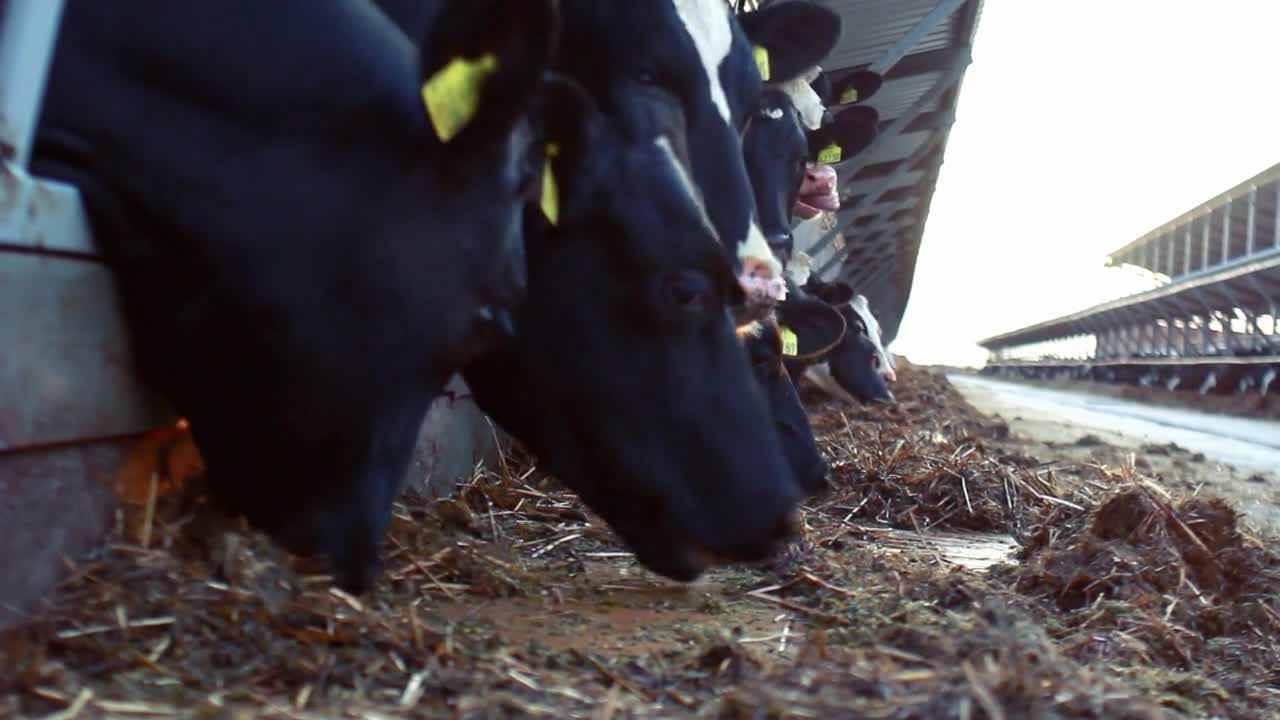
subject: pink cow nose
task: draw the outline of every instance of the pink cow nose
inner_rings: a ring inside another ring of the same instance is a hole
[[[835,189],[837,175],[834,169],[825,164],[823,165],[811,166],[806,169],[804,184],[811,194],[828,193]]]

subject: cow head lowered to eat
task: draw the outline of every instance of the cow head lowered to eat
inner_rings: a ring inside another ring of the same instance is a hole
[[[634,139],[688,138],[675,152],[690,159],[693,181],[701,195],[713,225],[734,262],[749,302],[737,311],[741,323],[760,318],[785,294],[781,264],[772,254],[758,224],[755,204],[743,160],[740,136],[758,106],[762,80],[783,83],[818,63],[835,46],[841,31],[841,17],[829,9],[807,2],[782,2],[735,19],[724,0],[562,0],[563,32],[555,68],[579,81],[626,137]]]
[[[808,416],[800,400],[787,364],[814,361],[839,344],[846,330],[843,317],[826,303],[801,296],[789,296],[779,307],[778,316],[786,309],[787,324],[780,324],[778,318],[773,316],[737,329],[748,351],[756,380],[767,400],[771,418],[790,466],[803,490],[812,496],[825,486],[828,467],[817,446]]]
[[[542,142],[535,142],[526,117],[550,59],[558,20],[553,0],[471,0],[446,4],[422,42],[423,52],[371,4],[302,0],[153,3],[148,0],[68,0],[41,120],[35,170],[79,186],[99,245],[114,270],[141,375],[187,418],[207,469],[210,496],[296,553],[326,555],[342,588],[359,593],[379,574],[382,534],[426,409],[453,371],[492,340],[494,320],[523,296],[522,209],[538,192]]]
[[[839,344],[814,360],[790,364],[789,368],[793,374],[801,373],[827,393],[851,403],[891,402],[894,398],[886,383],[888,379],[879,340],[879,326],[866,303],[865,297],[855,294],[849,285],[841,281],[825,282],[813,277],[797,297],[809,294],[823,301],[839,312],[846,321],[847,331]],[[785,302],[778,310],[780,320],[785,321],[788,311]]]
[[[713,563],[762,559],[790,533],[790,516],[800,496],[735,333],[728,310],[743,297],[731,264],[676,153],[680,139],[627,136],[596,110],[588,96],[564,92],[547,99],[548,134],[570,117],[587,118],[586,152],[561,151],[549,161],[562,204],[555,222],[531,212],[527,237],[529,291],[518,317],[516,340],[469,363],[463,374],[481,408],[530,449],[557,478],[571,488],[617,532],[647,568],[677,580],[692,580]]]

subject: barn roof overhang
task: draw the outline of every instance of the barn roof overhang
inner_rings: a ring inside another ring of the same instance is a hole
[[[842,207],[836,214],[836,225],[808,252],[816,258],[818,274],[825,279],[841,278],[867,296],[879,319],[886,344],[896,338],[911,292],[919,248],[949,138],[984,0],[811,0],[840,14],[844,27],[841,41],[821,65],[837,87],[843,78],[862,69],[882,73],[884,84],[864,103],[878,110],[881,120],[879,135],[867,149],[835,167],[840,179]]]
[[[1196,315],[1205,317],[1229,307],[1256,313],[1270,312],[1280,298],[1280,248],[1272,248],[1181,281],[1097,305],[1084,310],[984,339],[978,343],[989,352],[1039,342],[1095,333],[1118,327],[1129,327],[1158,320]]]

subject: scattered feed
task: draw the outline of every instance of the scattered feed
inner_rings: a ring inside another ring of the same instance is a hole
[[[1213,497],[1172,496],[1128,461],[1121,467],[1028,457],[1010,438],[1010,427],[974,413],[939,373],[902,364],[896,407],[851,409],[815,404],[815,424],[833,465],[832,490],[805,511],[802,539],[767,566],[718,570],[689,587],[666,582],[638,568],[604,525],[514,449],[493,472],[479,472],[449,501],[402,498],[387,538],[387,575],[367,598],[348,597],[248,532],[192,531],[193,516],[157,482],[129,492],[111,541],[91,557],[81,558],[42,616],[0,637],[0,715],[70,717],[332,718],[420,717],[1021,718],[1278,717],[1280,705],[1280,566],[1275,551],[1240,530],[1234,509]]]

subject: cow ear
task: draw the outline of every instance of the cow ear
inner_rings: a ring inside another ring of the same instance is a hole
[[[558,0],[468,0],[446,3],[422,40],[420,99],[437,138],[448,147],[469,148],[502,141],[529,109],[552,58],[559,32]]]
[[[827,71],[823,71],[809,84],[818,95],[825,106],[833,105],[833,87],[831,83],[830,75]]]
[[[849,105],[866,101],[876,94],[883,83],[883,76],[873,71],[864,69],[854,71],[844,76],[832,85],[832,96],[830,105]]]
[[[594,139],[600,128],[600,113],[587,91],[568,77],[551,73],[544,84],[541,96],[542,121],[545,156],[540,204],[543,216],[554,225],[559,224],[561,215],[572,210],[570,206],[578,197],[577,186],[584,182],[590,182],[591,172],[588,165]]]
[[[762,70],[762,80],[772,83],[782,83],[796,78],[820,63],[834,49],[842,34],[842,21],[839,15],[826,7],[796,0],[773,4],[760,10],[738,16],[739,22],[756,54],[758,67]]]
[[[836,114],[833,122],[808,133],[810,156],[815,162],[831,165],[847,160],[868,147],[878,134],[879,116],[877,111],[869,106],[859,105],[850,107]]]
[[[780,304],[777,309],[779,332],[784,342],[784,354],[788,359],[805,360],[815,359],[838,345],[846,333],[846,323],[839,311],[821,300],[799,299]],[[787,347],[788,333],[794,338],[793,347]],[[794,349],[794,354],[787,351]]]

